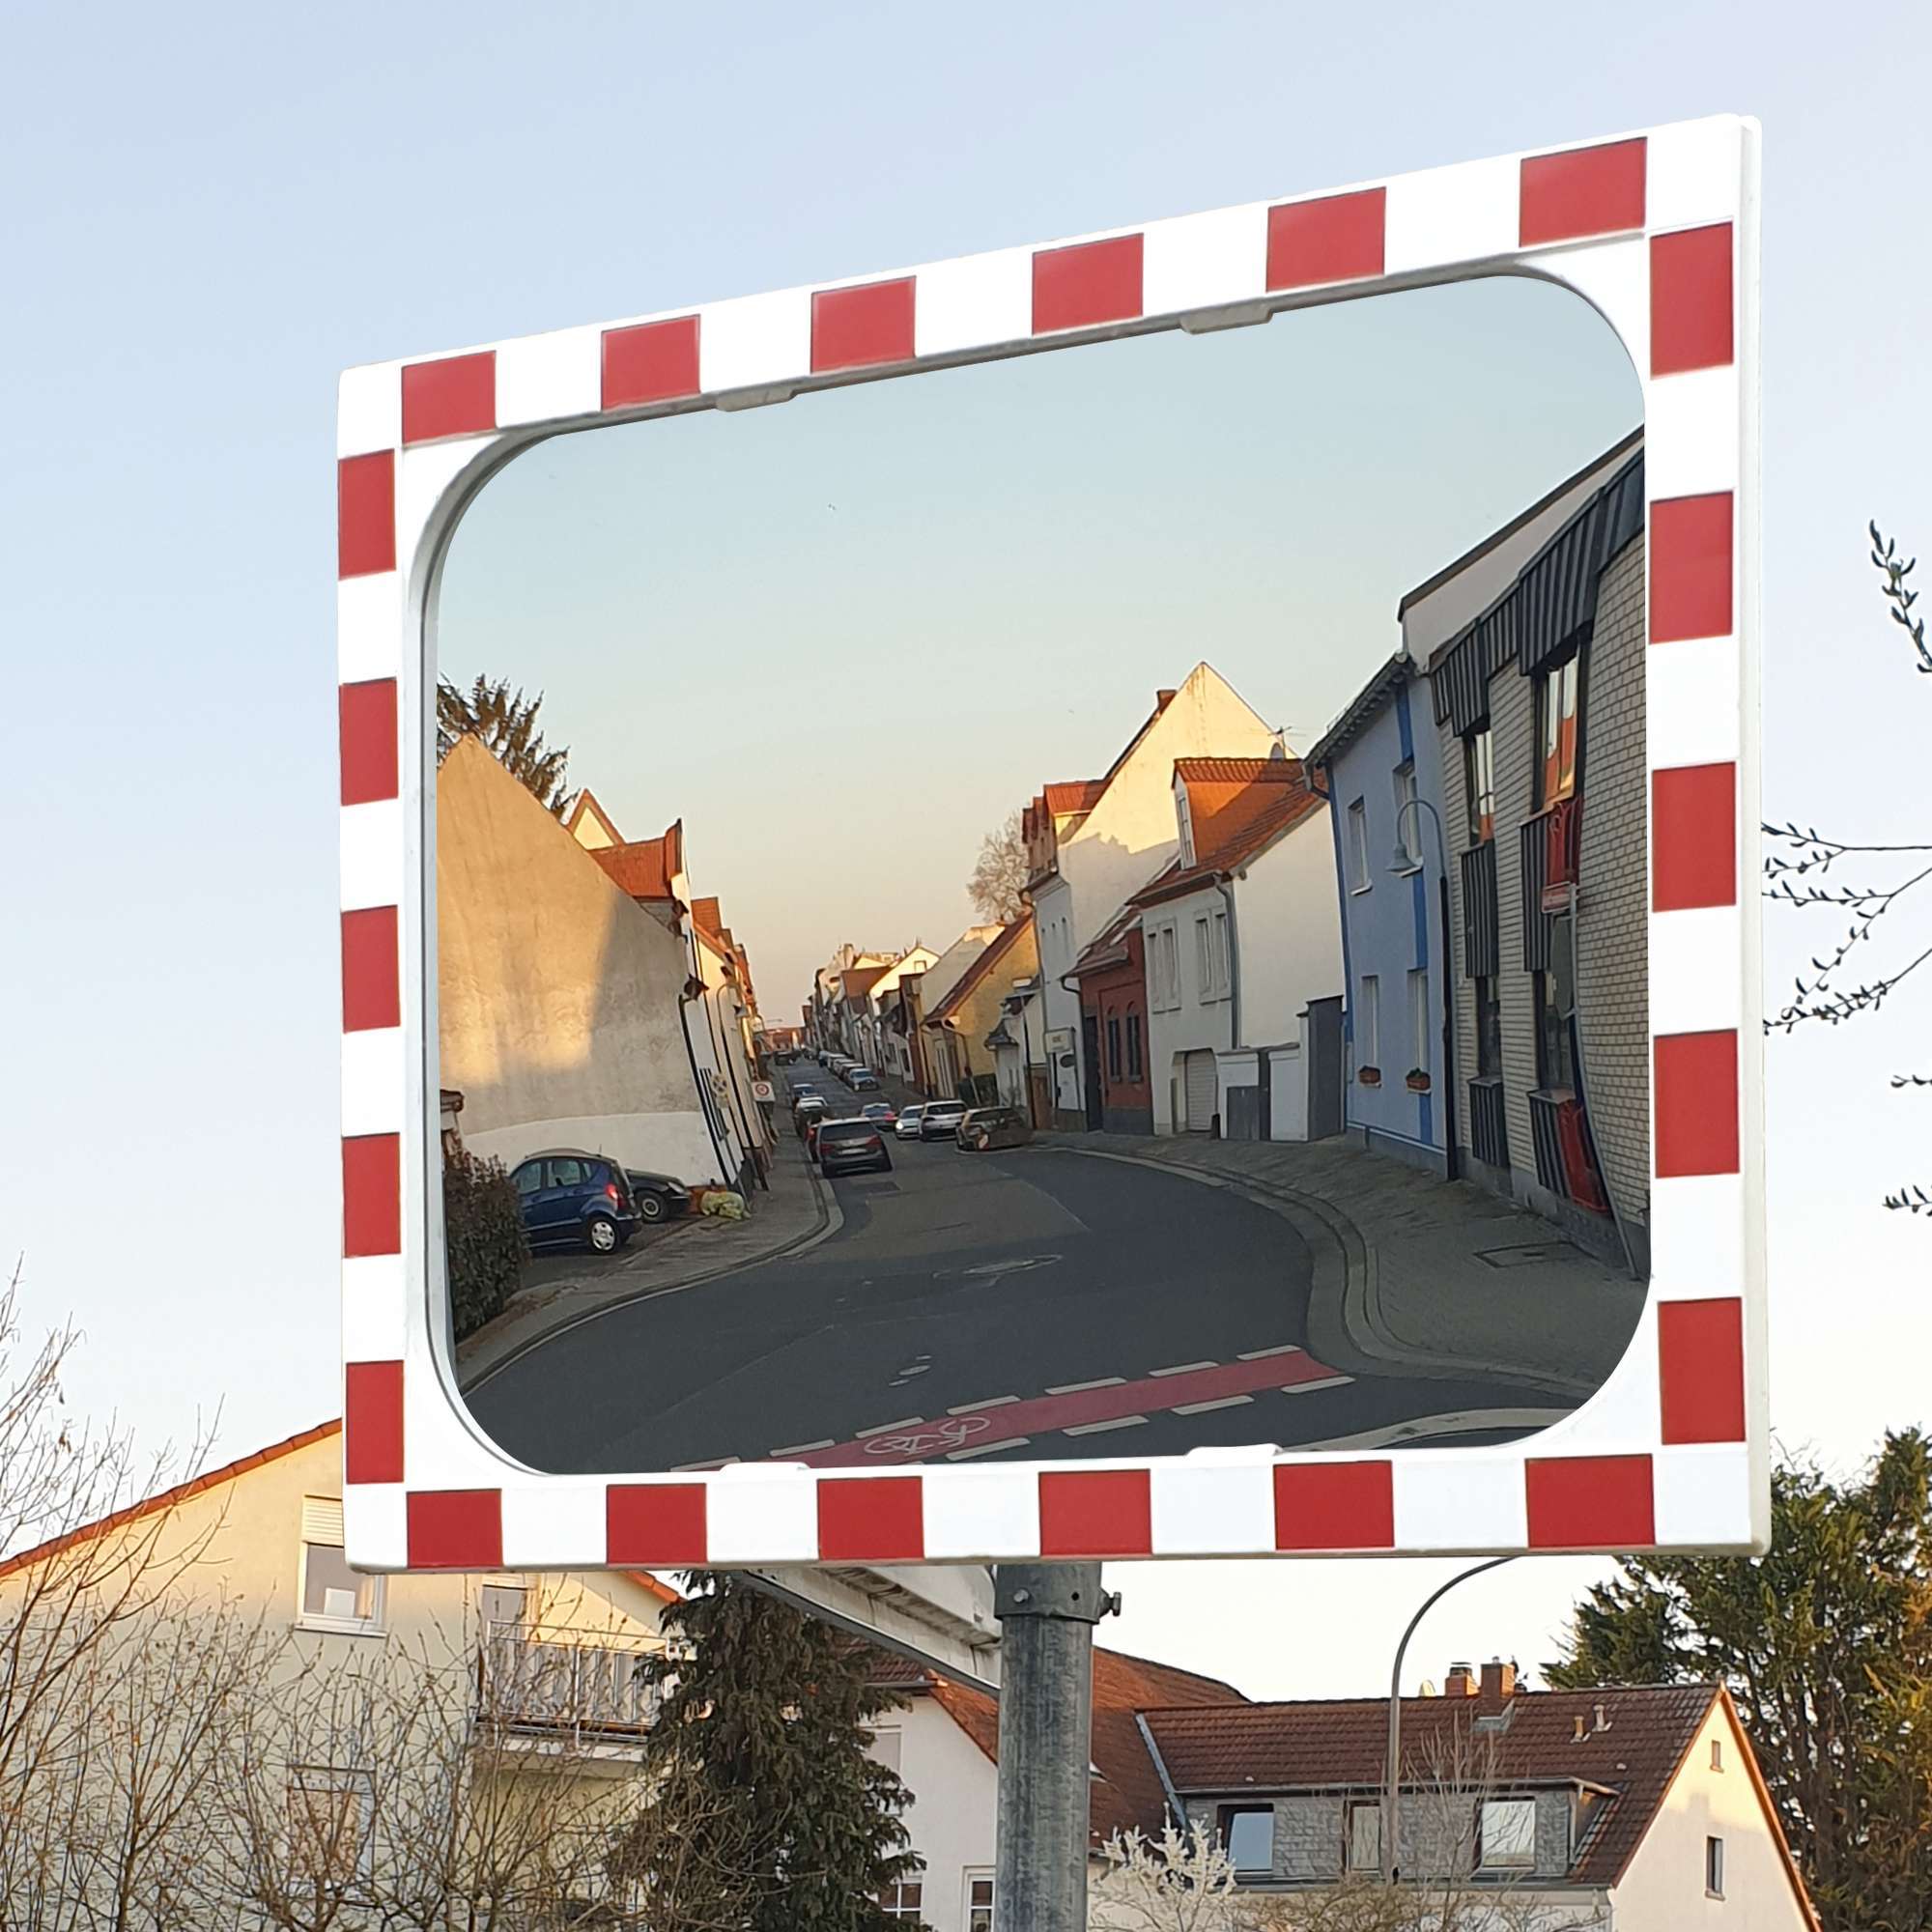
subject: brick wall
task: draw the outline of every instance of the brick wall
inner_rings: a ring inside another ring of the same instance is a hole
[[[1609,562],[1602,576],[1596,627],[1585,668],[1577,986],[1589,1113],[1600,1162],[1614,1204],[1634,1233],[1647,1230],[1650,1130],[1647,981],[1645,707],[1645,544],[1641,535]]]

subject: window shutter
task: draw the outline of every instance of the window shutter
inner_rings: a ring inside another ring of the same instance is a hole
[[[344,1542],[342,1502],[340,1498],[305,1497],[302,1504],[301,1520],[301,1538],[304,1544],[343,1548]]]

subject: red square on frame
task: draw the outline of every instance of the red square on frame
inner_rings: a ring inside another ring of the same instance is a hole
[[[1738,1442],[1747,1439],[1742,1299],[1731,1297],[1662,1302],[1658,1309],[1662,1438],[1665,1444]]]
[[[1731,364],[1736,357],[1733,312],[1732,226],[1727,223],[1654,237],[1651,242],[1651,374],[1660,376]]]
[[[391,572],[397,567],[394,521],[395,451],[386,449],[341,459],[338,463],[338,576],[342,579]]]
[[[915,355],[915,278],[909,277],[859,287],[817,292],[812,298],[810,366],[815,373],[910,359]]]
[[[606,330],[602,337],[601,407],[608,410],[698,395],[700,388],[699,356],[700,317],[694,315]]]
[[[402,433],[404,444],[448,437],[486,433],[496,428],[496,352],[485,351],[428,362],[404,365],[402,372]]]
[[[1035,335],[1137,318],[1143,314],[1144,236],[1133,235],[1036,253],[1033,257],[1033,331]]]
[[[703,1483],[668,1483],[609,1486],[606,1492],[607,1560],[611,1563],[654,1567],[703,1566],[708,1554],[707,1492]]]
[[[875,1561],[918,1562],[923,1558],[923,1478],[911,1477],[821,1478],[817,1485],[819,1560],[853,1562]]]
[[[1044,1472],[1038,1478],[1041,1556],[1096,1558],[1151,1553],[1150,1475],[1144,1470],[1074,1470]]]
[[[1384,270],[1386,189],[1379,187],[1272,207],[1267,213],[1266,288],[1276,290],[1379,276]]]
[[[1733,1174],[1740,1171],[1738,1035],[1733,1030],[1657,1037],[1654,1045],[1655,1147],[1657,1179]]]
[[[348,1363],[345,1367],[344,1410],[344,1480],[349,1483],[397,1483],[404,1480],[404,1364],[400,1360]]]
[[[339,691],[340,802],[344,807],[391,799],[398,796],[397,683],[392,678],[341,685]]]
[[[1652,1463],[1648,1455],[1528,1459],[1524,1464],[1528,1547],[1540,1549],[1634,1549],[1653,1547],[1656,1541]]]
[[[497,1570],[502,1567],[501,1491],[490,1490],[411,1492],[407,1497],[407,1555],[410,1569],[467,1569]]]
[[[1283,1551],[1390,1548],[1394,1543],[1392,1466],[1386,1460],[1326,1464],[1277,1464],[1273,1472],[1275,1547]]]
[[[1648,543],[1649,597],[1649,637],[1652,644],[1729,635],[1733,628],[1733,496],[1727,492],[1702,496],[1662,499],[1651,504]]]
[[[356,1032],[391,1028],[400,1025],[398,925],[398,909],[392,905],[343,912],[341,919],[341,967],[344,1032]]]
[[[1737,904],[1737,838],[1736,766],[1725,763],[1656,770],[1652,778],[1652,909],[1660,912]]]
[[[345,1258],[396,1254],[401,1251],[400,1140],[396,1133],[345,1137],[342,1142],[343,1232]]]
[[[1646,212],[1647,142],[1641,138],[1523,159],[1520,175],[1520,242],[1521,246],[1643,228]]]

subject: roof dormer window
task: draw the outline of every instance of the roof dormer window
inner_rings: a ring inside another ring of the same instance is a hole
[[[1191,869],[1197,863],[1189,797],[1185,787],[1177,788],[1177,801],[1181,865]]]

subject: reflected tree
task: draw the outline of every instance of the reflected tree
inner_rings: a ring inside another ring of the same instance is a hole
[[[566,783],[567,748],[549,748],[537,723],[544,693],[528,698],[520,687],[513,691],[507,679],[492,680],[479,672],[467,690],[446,679],[439,680],[437,697],[439,766],[461,737],[476,735],[498,761],[555,816],[562,817],[575,800]]]
[[[968,895],[978,914],[985,922],[1008,924],[1023,911],[1030,867],[1022,828],[1022,813],[1017,810],[1010,812],[998,830],[983,837],[976,864],[967,883]]]

